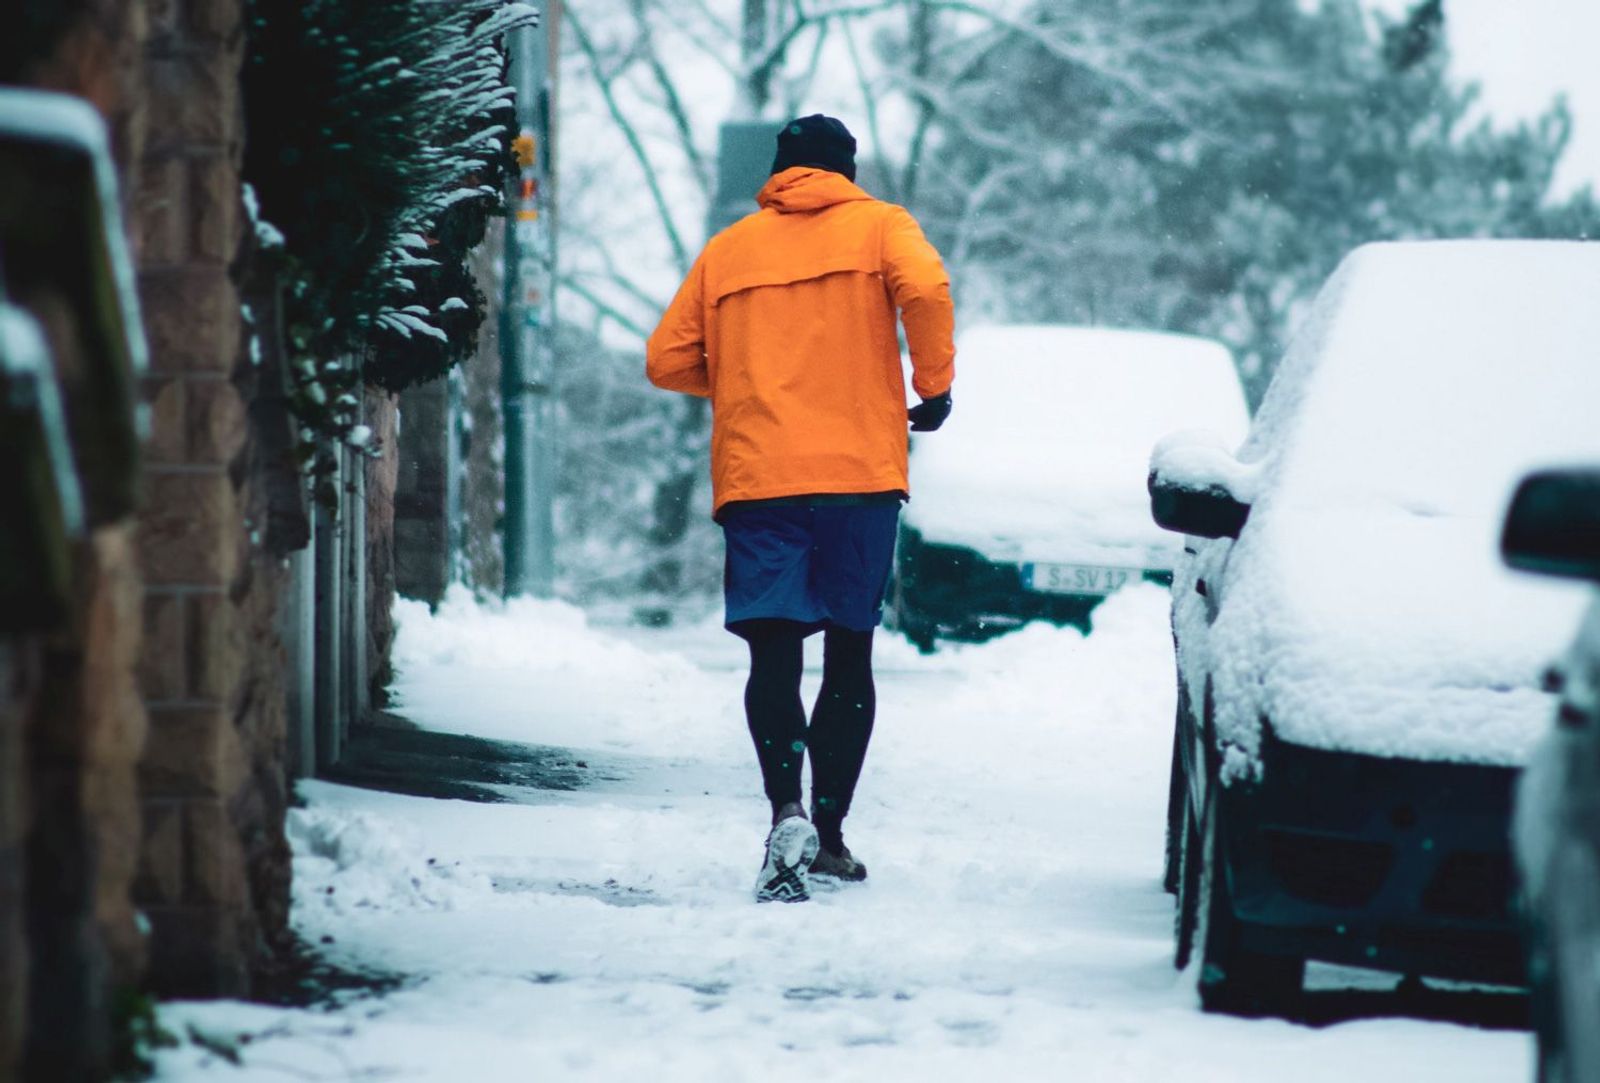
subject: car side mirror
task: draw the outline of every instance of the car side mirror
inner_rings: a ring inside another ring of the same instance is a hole
[[[1152,455],[1148,484],[1153,519],[1162,529],[1205,538],[1238,538],[1250,514],[1249,483],[1253,474],[1237,461],[1219,438],[1209,433],[1179,433],[1162,440]]]
[[[1600,469],[1565,469],[1536,472],[1523,479],[1514,495],[1502,535],[1501,548],[1506,563],[1517,570],[1600,583]]]

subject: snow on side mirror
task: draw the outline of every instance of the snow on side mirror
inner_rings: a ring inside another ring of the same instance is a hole
[[[1540,471],[1524,478],[1514,495],[1502,535],[1501,548],[1506,563],[1517,570],[1600,583],[1600,468]]]
[[[1221,438],[1210,432],[1178,432],[1160,441],[1152,455],[1148,480],[1153,519],[1164,529],[1188,535],[1209,538],[1237,537],[1248,519],[1253,486],[1253,472],[1235,458]]]

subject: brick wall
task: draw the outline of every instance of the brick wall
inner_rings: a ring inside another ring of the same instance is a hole
[[[151,984],[164,993],[194,995],[243,994],[287,924],[288,857],[282,827],[287,795],[284,773],[283,653],[274,630],[284,573],[260,547],[263,517],[256,485],[246,401],[254,386],[233,265],[240,255],[245,226],[239,172],[243,138],[239,78],[243,42],[241,0],[164,0],[152,4],[146,63],[146,131],[133,217],[141,238],[140,287],[153,363],[147,393],[153,408],[140,535],[146,641],[140,673],[150,719],[149,742],[141,770],[145,838],[136,895],[152,926]]]
[[[133,677],[139,643],[139,578],[128,523],[96,529],[74,554],[76,597],[71,625],[43,641],[41,682],[28,726],[30,815],[27,876],[29,901],[30,1021],[28,1060],[31,1079],[96,1079],[110,1057],[112,1001],[116,990],[136,983],[143,960],[143,941],[130,904],[129,889],[138,848],[139,810],[134,771],[145,735],[145,723]]]
[[[103,1079],[112,1060],[112,1008],[119,991],[147,981],[161,995],[247,993],[252,973],[271,964],[287,936],[289,855],[285,839],[285,665],[276,627],[286,585],[282,543],[271,553],[259,544],[269,518],[264,473],[287,473],[258,442],[248,406],[259,397],[234,276],[249,260],[239,177],[242,131],[238,76],[242,52],[242,0],[83,0],[78,21],[27,65],[0,78],[81,95],[100,107],[112,130],[153,362],[144,392],[152,417],[138,521],[101,516],[72,552],[73,599],[66,625],[27,640],[0,640],[0,1077],[64,1081]],[[58,297],[32,297],[63,370],[81,370],[80,345]],[[148,941],[135,910],[135,898],[154,929]]]
[[[501,397],[501,302],[503,287],[497,268],[504,257],[503,228],[492,227],[485,242],[470,258],[479,285],[489,299],[490,313],[480,331],[476,353],[459,370],[464,389],[463,404],[469,423],[469,439],[463,455],[462,514],[465,523],[462,540],[462,572],[467,583],[478,593],[498,597],[504,588],[504,555],[501,541],[504,500],[504,442]]]
[[[452,426],[449,381],[444,377],[408,388],[399,395],[399,429],[396,444],[396,470],[393,514],[395,586],[400,595],[437,604],[443,597],[450,579],[451,487],[459,481],[451,453]]]
[[[392,611],[396,593],[395,558],[395,500],[399,477],[398,464],[399,396],[369,386],[363,393],[363,421],[372,431],[372,445],[378,456],[365,460],[367,607],[366,618],[369,686],[368,703],[379,708],[387,704],[387,690],[393,678],[391,654],[395,633]]]
[[[130,522],[91,506],[93,529],[70,552],[74,590],[67,621],[47,632],[0,645],[0,991],[0,1077],[67,1081],[103,1077],[112,1058],[112,1003],[116,990],[139,981],[145,947],[128,892],[138,847],[139,817],[135,770],[145,735],[145,719],[133,677],[140,632],[140,581]],[[109,121],[123,174],[136,155],[142,131],[140,60],[144,29],[144,3],[125,0],[94,0],[83,5],[80,20],[25,70],[6,74],[21,83],[78,94],[96,104]],[[14,267],[13,286],[45,326],[59,373],[83,372],[83,342],[61,297]],[[69,418],[100,390],[67,380]]]
[[[29,795],[26,789],[27,770],[24,728],[37,678],[35,644],[19,639],[0,639],[0,1079],[11,1079],[22,1055],[27,1023],[28,952],[25,931],[25,839],[28,823]]]

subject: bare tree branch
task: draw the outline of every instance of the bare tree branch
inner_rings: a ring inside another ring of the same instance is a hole
[[[911,75],[916,82],[926,83],[932,69],[932,51],[935,15],[927,2],[918,2],[910,14],[910,42],[912,57]],[[906,204],[911,205],[915,201],[923,154],[935,114],[932,102],[924,95],[916,95],[917,119],[907,157],[902,187]]]
[[[609,319],[625,330],[637,336],[641,341],[648,338],[651,331],[612,305],[588,287],[581,278],[574,274],[568,273],[559,277],[561,287],[570,290],[590,304],[599,316]]]
[[[712,169],[698,149],[688,115],[674,82],[661,60],[655,45],[653,32],[646,9],[646,0],[629,0],[638,30],[638,47],[664,97],[665,108],[675,127],[692,171],[702,191],[709,196],[712,189]]]
[[[795,115],[800,111],[803,100],[809,96],[817,75],[830,30],[833,25],[831,21],[824,21],[816,24],[816,32],[809,61],[803,75],[792,81],[787,93],[787,100],[785,112],[789,115]]]
[[[886,190],[885,194],[891,202],[901,202],[896,177],[887,160],[878,113],[878,98],[869,81],[851,22],[846,20],[843,24],[843,35],[862,99],[863,109],[879,172]]]
[[[604,73],[599,54],[574,9],[569,5],[564,13],[567,24],[592,70],[610,114],[625,138],[641,169],[681,276],[688,275],[691,264],[687,249],[676,226],[653,164],[634,126],[618,103],[614,87],[614,76]]]

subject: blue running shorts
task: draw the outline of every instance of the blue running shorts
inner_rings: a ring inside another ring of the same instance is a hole
[[[726,540],[725,593],[727,627],[736,632],[738,622],[755,619],[782,619],[800,622],[814,631],[833,625],[861,632],[878,626],[893,559],[899,512],[899,502],[862,504],[778,505],[727,508],[720,517]]]

